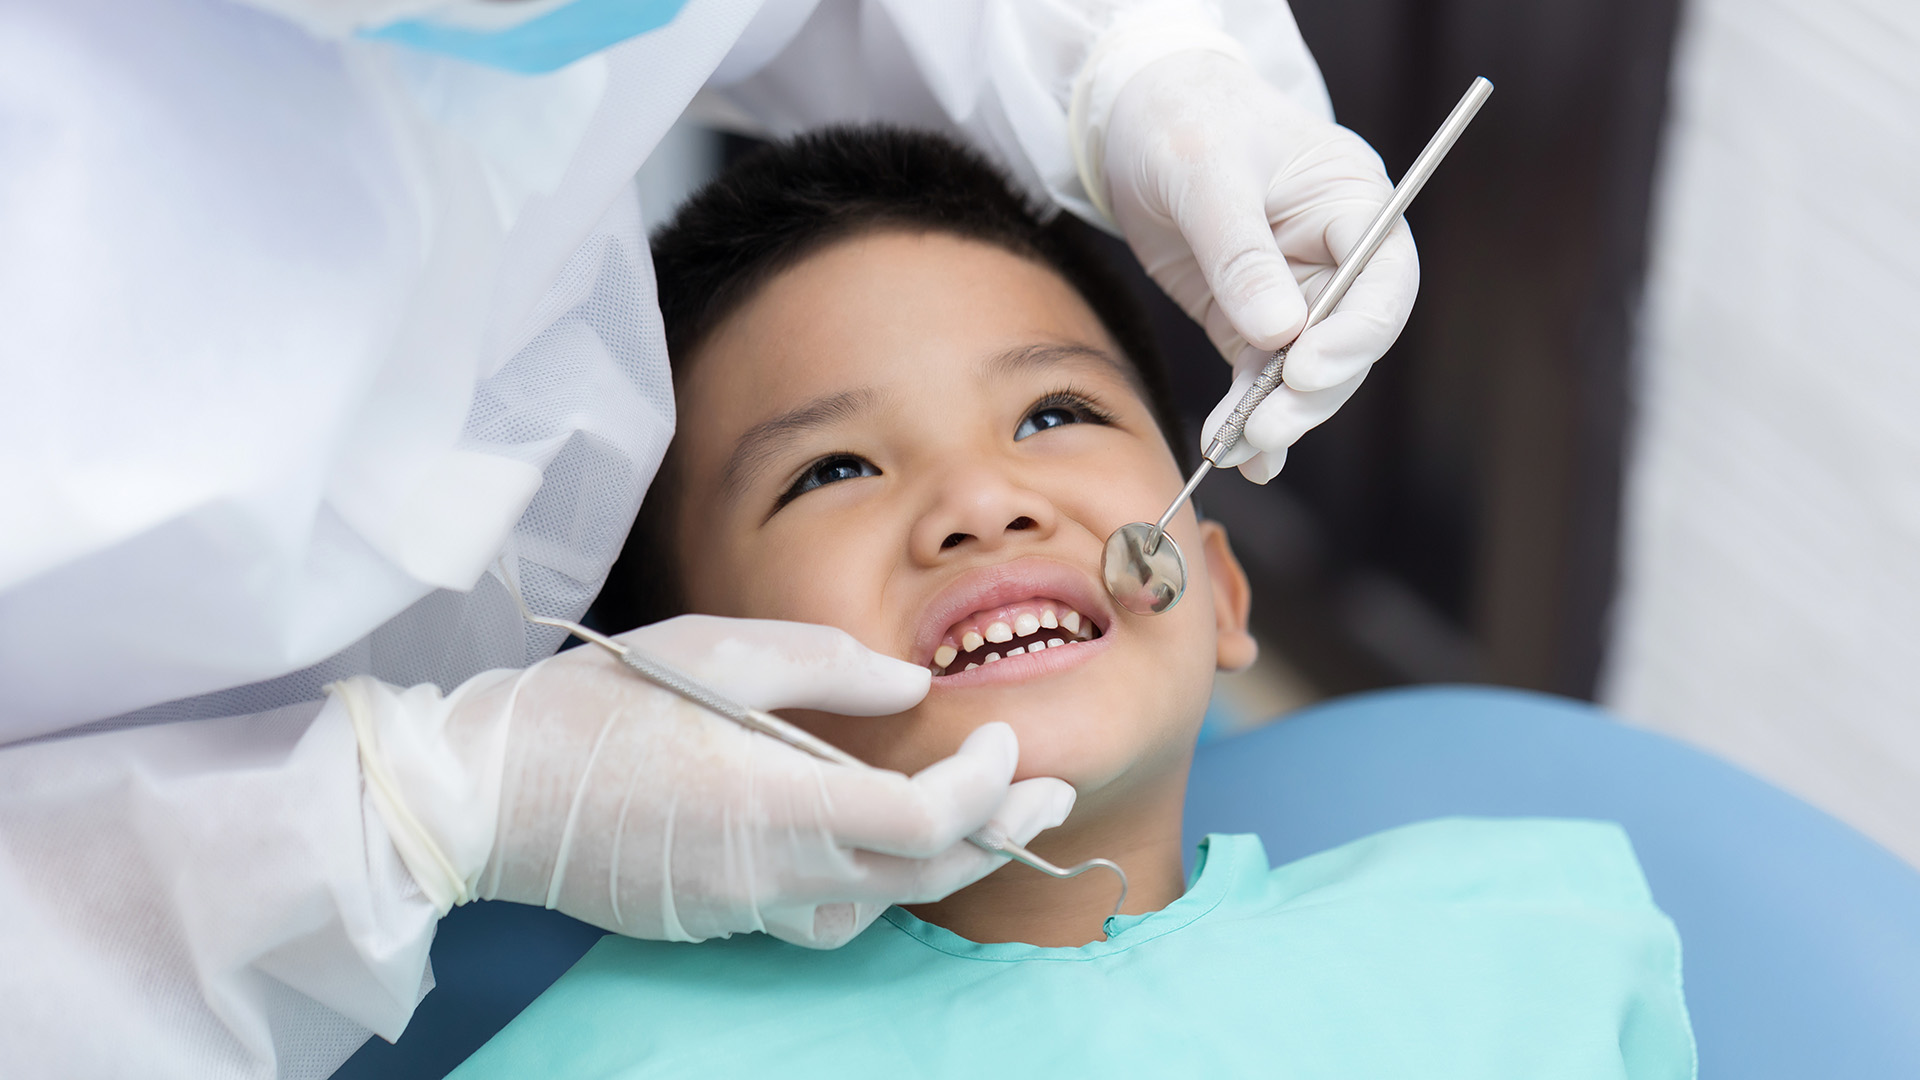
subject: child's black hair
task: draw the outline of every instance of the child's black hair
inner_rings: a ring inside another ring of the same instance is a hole
[[[984,157],[940,135],[881,126],[833,127],[761,148],[738,160],[693,196],[650,241],[668,352],[677,379],[715,329],[774,276],[834,242],[878,229],[947,233],[993,245],[1046,266],[1072,286],[1094,312],[1137,374],[1143,397],[1183,469],[1190,455],[1141,301],[1081,233],[1061,218],[1046,222]],[[589,617],[593,626],[613,633],[685,612],[675,564],[672,521],[680,497],[671,449]]]

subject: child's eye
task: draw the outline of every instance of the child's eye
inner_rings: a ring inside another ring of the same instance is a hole
[[[1077,394],[1062,392],[1048,395],[1034,404],[1013,433],[1016,442],[1045,430],[1077,423],[1110,424],[1111,417],[1087,399]]]
[[[834,454],[816,461],[803,472],[780,498],[779,505],[783,506],[795,498],[812,490],[840,481],[880,475],[880,469],[864,459],[850,454]]]

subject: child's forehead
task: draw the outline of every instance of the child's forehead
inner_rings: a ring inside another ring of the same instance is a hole
[[[702,408],[734,414],[772,411],[769,406],[863,389],[953,387],[959,380],[1001,382],[1049,369],[1118,380],[1139,396],[1139,378],[1085,300],[1052,269],[989,244],[943,234],[894,232],[863,235],[843,240],[808,256],[769,281],[715,329],[687,379]]]

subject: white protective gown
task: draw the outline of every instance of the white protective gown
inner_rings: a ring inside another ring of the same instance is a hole
[[[515,75],[369,40],[318,38],[278,15],[220,0],[0,2],[0,706],[0,1075],[325,1076],[371,1032],[397,1038],[424,990],[434,920],[364,796],[352,730],[319,706],[322,685],[351,673],[448,688],[481,671],[542,660],[561,636],[524,625],[489,566],[507,558],[535,610],[577,618],[602,583],[673,430],[671,387],[633,174],[693,98],[776,135],[830,121],[885,120],[955,130],[997,157],[1030,192],[1091,217],[1066,138],[1071,83],[1118,5],[1088,1],[692,0],[669,24],[545,76]],[[1285,6],[1275,0],[1169,3],[1228,30],[1273,84],[1329,114],[1319,77]]]

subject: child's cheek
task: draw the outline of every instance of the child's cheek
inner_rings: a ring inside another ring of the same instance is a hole
[[[889,655],[903,656],[906,646],[898,611],[888,618],[884,590],[890,568],[870,538],[855,533],[842,539],[837,529],[813,534],[803,539],[773,537],[743,566],[736,566],[730,577],[740,599],[735,610],[748,617],[797,621],[837,627],[848,632],[870,648]]]

